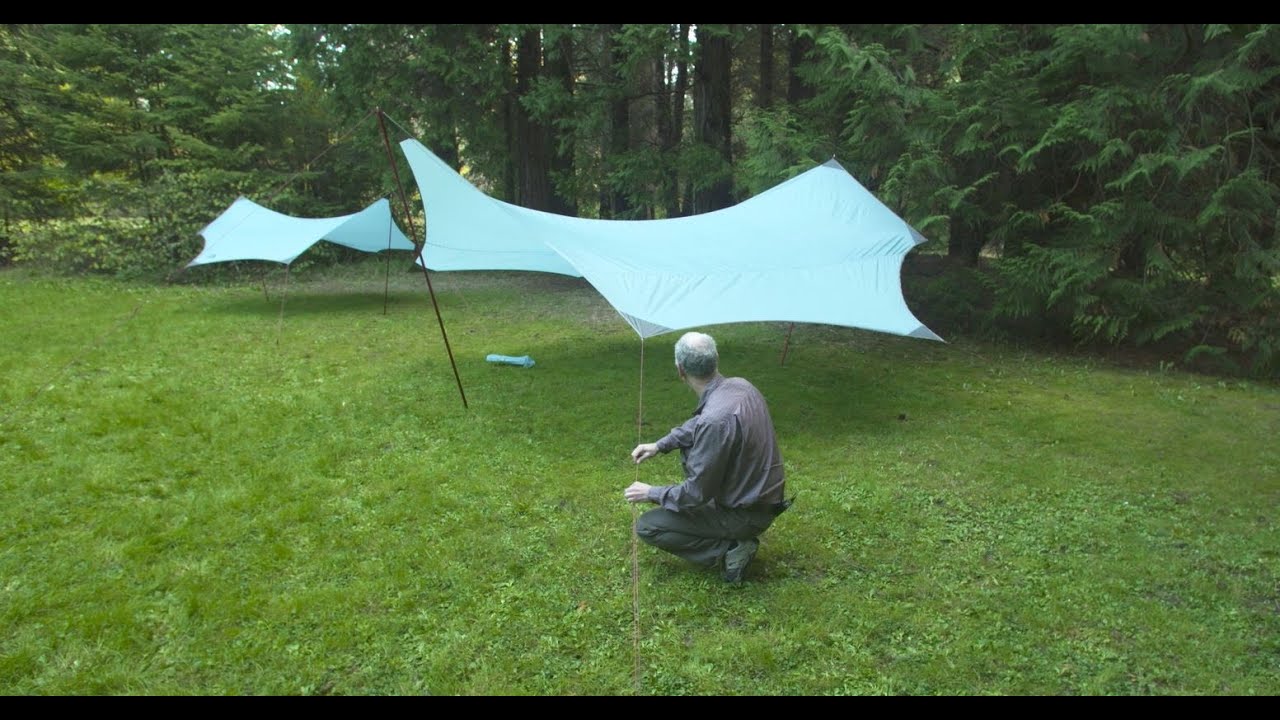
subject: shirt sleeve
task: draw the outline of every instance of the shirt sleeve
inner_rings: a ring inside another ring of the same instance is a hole
[[[656,443],[659,451],[665,454],[676,448],[689,448],[693,444],[694,432],[699,417],[696,415],[691,417],[680,426],[673,429]]]
[[[738,441],[737,423],[726,421],[720,422],[695,424],[692,430],[692,438],[684,459],[685,479],[681,484],[655,487],[650,489],[649,498],[660,506],[672,511],[704,505],[719,494],[729,462]]]

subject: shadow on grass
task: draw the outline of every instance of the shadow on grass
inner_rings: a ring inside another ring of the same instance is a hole
[[[827,438],[852,434],[878,435],[898,432],[904,424],[939,411],[920,388],[921,376],[930,372],[927,365],[902,364],[892,355],[932,350],[910,347],[926,341],[890,338],[894,354],[885,353],[877,341],[867,342],[865,331],[851,331],[837,354],[827,340],[809,341],[803,351],[789,357],[784,365],[779,359],[786,333],[786,324],[756,323],[704,328],[718,339],[723,373],[747,378],[764,393],[779,431]],[[494,367],[485,376],[491,391],[507,392],[544,383],[558,403],[573,402],[574,394],[608,393],[636,408],[644,396],[644,428],[655,437],[684,421],[697,403],[695,396],[679,381],[674,369],[673,347],[679,331],[649,338],[644,341],[644,386],[640,387],[641,339],[628,332],[586,337],[537,340],[507,349],[508,354],[529,354],[537,363],[534,368]]]
[[[283,318],[286,323],[291,315],[383,314],[384,306],[389,314],[405,308],[431,310],[430,298],[425,291],[418,293],[396,291],[386,294],[381,291],[374,292],[338,290],[319,292],[309,290],[301,293],[291,293],[283,298]],[[224,299],[210,305],[208,310],[230,315],[242,315],[255,317],[276,318],[281,316],[281,296],[274,292],[268,300],[261,292],[254,294],[247,292],[242,296]]]
[[[382,311],[384,304],[390,313],[397,308],[426,309],[432,312],[431,290],[435,292],[442,313],[450,313],[452,303],[464,301],[468,292],[496,293],[511,292],[532,296],[560,296],[596,292],[583,278],[536,272],[490,271],[431,273],[431,289],[415,267],[411,272],[392,277],[389,287],[379,278],[369,278],[367,283],[346,278],[312,278],[296,280],[285,289],[277,279],[271,282],[266,293],[257,285],[243,285],[241,294],[212,304],[210,309],[231,314],[272,317],[280,316],[282,295],[286,320],[290,314]]]
[[[576,396],[611,395],[618,406],[641,403],[640,369],[642,349],[644,370],[645,433],[658,435],[687,418],[697,400],[675,377],[672,349],[681,332],[675,331],[641,340],[610,306],[580,279],[533,273],[510,273],[498,278],[451,276],[452,290],[436,289],[450,342],[468,400],[482,404],[493,401],[518,403],[538,415],[537,405],[574,403]],[[949,345],[847,328],[779,322],[754,322],[701,327],[718,339],[725,375],[746,377],[761,389],[769,403],[780,431],[822,438],[896,433],[907,423],[939,411],[920,386],[933,364],[950,356]],[[217,298],[207,308],[214,313],[290,323],[290,318],[341,316],[349,318],[413,315],[412,333],[423,333],[427,319],[426,352],[424,372],[438,373],[437,381],[452,387],[455,381],[436,328],[431,299],[425,288],[359,289],[350,284],[301,283],[283,299],[274,291],[269,299],[247,287],[234,297]],[[517,315],[490,322],[489,307],[467,307],[469,290],[504,295],[524,293],[531,299]],[[488,353],[532,356],[537,364],[530,369],[490,364],[483,360]],[[523,316],[541,327],[508,329]]]

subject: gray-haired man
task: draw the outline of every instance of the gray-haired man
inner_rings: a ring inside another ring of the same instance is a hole
[[[636,532],[644,542],[708,568],[721,568],[725,581],[740,583],[759,546],[758,538],[791,503],[785,500],[783,463],[767,404],[761,393],[746,379],[722,376],[718,370],[718,353],[713,337],[693,331],[682,336],[675,345],[675,366],[680,377],[700,398],[691,418],[654,443],[639,444],[630,454],[636,464],[679,447],[686,479],[677,485],[653,486],[636,481],[623,492],[626,499],[632,503],[651,502],[660,506],[644,513],[636,521]]]

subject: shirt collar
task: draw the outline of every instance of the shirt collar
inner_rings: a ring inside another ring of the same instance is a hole
[[[700,413],[704,407],[710,395],[721,385],[725,378],[721,374],[717,373],[704,389],[699,399],[699,402],[694,411],[695,415]]]

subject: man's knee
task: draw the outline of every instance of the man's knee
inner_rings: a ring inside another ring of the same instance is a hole
[[[641,539],[650,544],[656,539],[658,535],[662,532],[663,528],[659,521],[661,509],[653,509],[642,514],[635,520],[635,529],[636,533]]]

